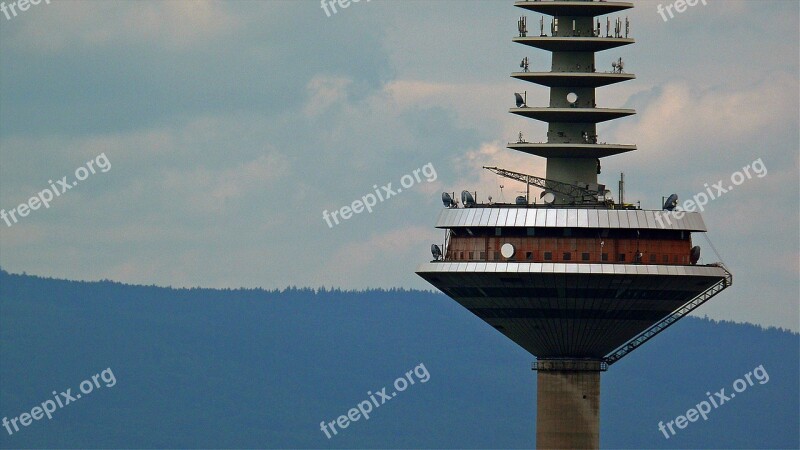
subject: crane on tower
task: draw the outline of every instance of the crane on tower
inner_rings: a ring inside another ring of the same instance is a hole
[[[526,198],[529,202],[529,194],[530,186],[534,186],[543,189],[547,192],[557,193],[569,198],[570,204],[600,204],[612,207],[613,203],[609,198],[610,191],[605,189],[605,185],[597,184],[587,184],[583,185],[571,184],[508,170],[496,167],[490,167],[484,166],[483,168],[503,177],[519,181],[527,185]]]

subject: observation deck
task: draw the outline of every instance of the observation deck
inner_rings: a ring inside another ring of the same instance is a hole
[[[691,233],[707,231],[700,213],[674,212],[632,209],[574,208],[524,205],[477,205],[469,208],[447,208],[440,213],[435,227],[446,231],[443,258],[419,265],[417,274],[540,359],[565,358],[602,361],[620,347],[689,302],[708,291],[716,291],[729,283],[729,273],[719,264],[701,265],[693,256]]]

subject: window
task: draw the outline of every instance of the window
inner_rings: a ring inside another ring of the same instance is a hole
[[[657,259],[655,254],[650,254],[649,259],[651,263],[655,263]]]
[[[526,252],[526,259],[529,260],[533,260],[533,252]]]
[[[585,252],[581,254],[582,258],[582,261],[589,261],[590,259],[590,253],[585,253]]]
[[[609,257],[608,259],[608,253],[602,253],[601,258],[602,261],[608,261]]]
[[[552,261],[552,252],[544,252],[544,260],[547,261]]]
[[[669,256],[667,255],[663,255],[663,260],[662,258],[663,263],[668,263],[669,261]]]
[[[563,253],[563,260],[566,261],[570,261],[571,259],[571,254],[570,252],[567,252]]]
[[[486,260],[486,252],[480,252],[480,260]]]
[[[618,262],[625,262],[626,257],[624,253],[620,253],[618,256]]]
[[[469,252],[469,260],[473,260],[474,258],[474,252]]]

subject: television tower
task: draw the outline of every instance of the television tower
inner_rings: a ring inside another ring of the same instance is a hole
[[[530,144],[521,137],[507,148],[546,158],[545,178],[495,167],[486,167],[499,175],[524,183],[529,194],[511,203],[481,203],[467,189],[461,193],[461,203],[448,192],[441,195],[445,207],[435,226],[444,230],[444,245],[432,245],[433,261],[419,265],[417,274],[538,358],[532,368],[537,371],[537,448],[599,448],[600,372],[732,284],[732,276],[721,263],[699,264],[700,248],[692,245],[691,233],[707,231],[700,213],[675,211],[677,196],[671,195],[661,210],[645,210],[623,201],[614,202],[605,186],[597,183],[601,158],[636,150],[636,145],[600,143],[596,129],[597,123],[633,115],[635,110],[596,107],[595,88],[636,78],[625,71],[622,57],[608,63],[609,71],[597,70],[594,53],[633,44],[628,18],[607,16],[634,7],[632,2],[581,0],[516,1],[514,6],[542,14],[531,37],[526,16],[520,18],[515,42],[553,53],[550,72],[530,72],[527,57],[520,63],[522,70],[511,77],[550,88],[549,107],[528,107],[526,93],[516,93],[516,107],[509,112],[548,123],[547,142]],[[530,186],[544,190],[538,201],[530,198]]]

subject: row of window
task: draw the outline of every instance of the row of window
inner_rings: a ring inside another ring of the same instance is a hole
[[[651,263],[670,263],[670,256],[672,256],[672,263],[688,263],[689,259],[688,255],[667,254],[659,255],[652,253],[645,258],[641,253],[638,255],[631,255],[631,259],[628,259],[628,255],[624,253],[618,253],[615,262],[643,262],[647,260]],[[474,260],[475,252],[461,252],[457,255],[459,260]],[[584,252],[579,255],[575,253],[575,260],[585,262],[591,261],[591,253]],[[559,261],[573,261],[573,252],[563,252]],[[547,251],[543,253],[543,261],[554,261],[554,253]],[[499,261],[504,259],[499,252],[490,252],[491,256],[494,261]],[[525,252],[525,260],[530,261],[534,260],[534,252]],[[610,261],[610,257],[609,253],[602,253],[600,260],[604,262]],[[486,261],[486,252],[479,252],[479,260]],[[507,260],[514,261],[518,259],[513,257]]]

